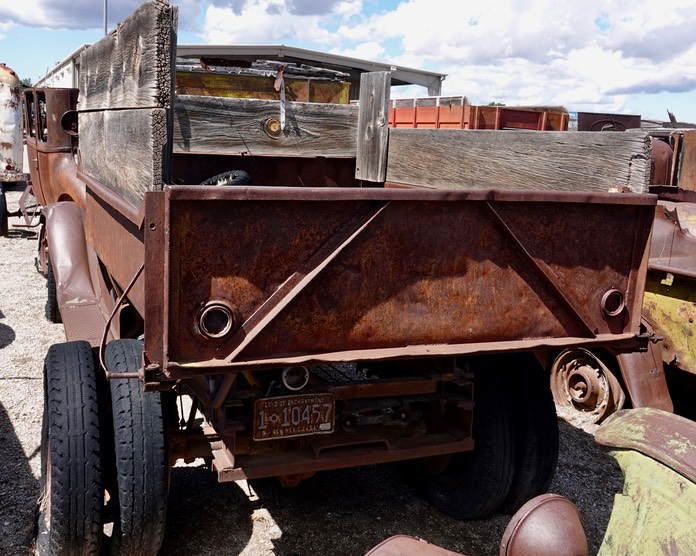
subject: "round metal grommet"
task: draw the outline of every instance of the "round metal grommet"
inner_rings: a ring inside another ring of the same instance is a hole
[[[226,337],[233,329],[235,325],[235,317],[232,308],[223,302],[219,301],[212,301],[205,304],[199,312],[195,324],[195,328],[198,333],[205,338],[211,340],[218,340]]]
[[[601,307],[604,314],[608,317],[616,317],[623,313],[626,307],[625,302],[625,296],[623,292],[615,288],[610,288],[603,294],[601,301]]]

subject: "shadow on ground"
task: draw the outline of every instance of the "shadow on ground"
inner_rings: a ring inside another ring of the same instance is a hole
[[[36,502],[39,490],[39,483],[33,476],[29,462],[32,457],[39,457],[39,453],[25,454],[15,431],[10,417],[6,411],[4,405],[0,402],[0,460],[2,464],[0,475],[0,537],[0,554],[17,556],[33,554],[33,530]]]
[[[382,540],[394,534],[411,534],[451,550],[479,556],[497,554],[499,543],[510,516],[500,515],[474,522],[459,522],[440,513],[418,497],[394,465],[381,465],[320,473],[291,489],[284,488],[274,479],[251,481],[251,490],[245,491],[236,484],[217,484],[215,475],[204,468],[174,468],[167,531],[162,554],[235,554],[291,556],[362,555]],[[558,471],[549,491],[564,495],[575,502],[582,514],[592,554],[598,549],[609,519],[614,493],[622,489],[622,475],[614,460],[595,443],[592,436],[559,420],[561,432],[561,452]]]

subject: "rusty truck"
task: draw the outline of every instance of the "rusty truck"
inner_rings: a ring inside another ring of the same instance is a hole
[[[277,476],[288,487],[325,470],[370,464],[408,461],[409,475],[428,502],[457,519],[473,519],[516,508],[548,488],[557,463],[558,425],[545,367],[551,354],[565,348],[606,346],[620,353],[646,353],[649,337],[639,325],[656,197],[648,194],[650,138],[615,134],[606,136],[530,131],[388,129],[390,72],[364,73],[357,105],[288,100],[283,93],[283,67],[270,80],[278,89],[278,99],[236,98],[188,91],[180,84],[176,59],[176,7],[159,0],[144,4],[110,34],[81,53],[79,89],[27,88],[24,100],[32,188],[42,208],[37,261],[47,279],[47,317],[64,325],[67,342],[52,346],[45,357],[42,441],[42,484],[36,541],[39,554],[95,554],[108,543],[114,553],[155,554],[162,542],[172,464],[202,457],[221,482]],[[196,79],[218,79],[207,61]]]

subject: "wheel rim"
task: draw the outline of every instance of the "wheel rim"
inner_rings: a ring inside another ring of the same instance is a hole
[[[592,415],[597,424],[616,411],[622,408],[625,401],[625,394],[614,374],[591,352],[582,349],[566,350],[560,354],[554,362],[551,372],[551,388],[554,400],[558,406],[569,408],[579,412]]]

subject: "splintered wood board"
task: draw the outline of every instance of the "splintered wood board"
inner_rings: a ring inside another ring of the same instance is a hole
[[[647,134],[612,132],[564,132],[420,129],[392,129],[389,136],[387,182],[438,188],[559,190],[604,192],[624,188],[639,193],[647,192],[650,179],[651,165],[650,139]]]

